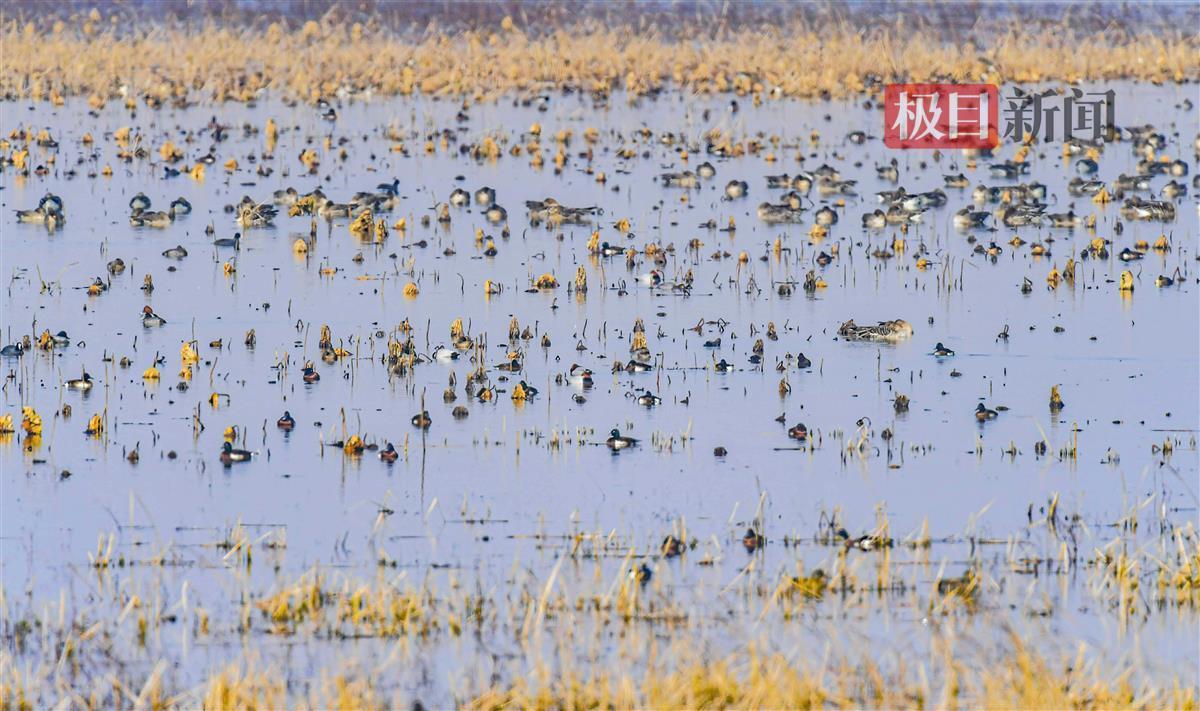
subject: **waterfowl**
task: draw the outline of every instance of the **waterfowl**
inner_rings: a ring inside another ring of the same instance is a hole
[[[142,324],[146,328],[158,327],[166,324],[166,320],[155,313],[151,307],[148,305],[143,308]]]
[[[653,394],[646,390],[636,398],[637,404],[648,408],[656,406],[662,403],[662,398]]]
[[[711,178],[715,176],[716,170],[714,166],[709,162],[706,161],[697,166],[696,173],[703,178]]]
[[[1139,260],[1144,257],[1144,253],[1127,247],[1122,249],[1118,255],[1119,259],[1126,262],[1130,261]]]
[[[1053,227],[1070,228],[1074,228],[1081,222],[1081,218],[1071,210],[1066,213],[1059,213],[1047,215],[1050,222]]]
[[[765,176],[768,189],[790,189],[792,185],[792,180],[790,176],[786,174],[781,175],[769,175]]]
[[[652,580],[653,573],[646,563],[642,563],[636,568],[630,570],[630,578],[644,585]]]
[[[427,429],[431,426],[432,421],[427,410],[423,410],[411,418],[411,424],[420,429]]]
[[[162,229],[168,227],[174,221],[174,214],[170,212],[154,211],[147,211],[135,209],[130,217],[130,222],[132,226],[141,227],[150,227]]]
[[[844,195],[852,196],[857,194],[854,188],[857,182],[856,180],[838,180],[830,178],[819,178],[817,182],[818,192],[821,196]]]
[[[264,227],[271,225],[274,218],[277,214],[277,208],[273,205],[262,203],[255,203],[248,198],[244,198],[238,209],[237,216],[237,221],[243,228]]]
[[[752,528],[748,528],[743,536],[742,542],[748,553],[752,553],[765,544],[765,538]]]
[[[395,449],[393,444],[389,442],[384,449],[379,452],[378,455],[379,459],[385,462],[390,463],[397,461],[399,454]]]
[[[1106,187],[1104,181],[1098,180],[1090,180],[1076,177],[1069,182],[1067,188],[1069,193],[1073,195],[1092,195],[1097,193]]]
[[[234,234],[234,238],[221,238],[213,241],[213,245],[220,248],[225,247],[233,247],[235,250],[240,249],[240,245],[241,233],[239,232]]]
[[[535,397],[540,393],[538,389],[530,385],[522,379],[518,384],[527,398]]]
[[[810,359],[806,357],[803,353],[799,353],[795,359],[795,364],[798,369],[808,369],[812,367],[812,363]]]
[[[724,358],[715,363],[713,367],[716,372],[730,372],[734,370],[734,366],[726,361]]]
[[[639,279],[642,283],[648,286],[653,287],[661,285],[664,280],[664,275],[662,271],[656,269],[640,276]]]
[[[912,325],[901,319],[890,321],[882,321],[872,326],[859,326],[852,320],[845,322],[839,327],[838,335],[848,340],[896,342],[910,338],[913,333]]]
[[[768,224],[795,223],[801,222],[803,218],[803,210],[799,208],[794,208],[788,204],[775,204],[764,202],[757,207],[756,214],[761,221]]]
[[[975,411],[976,419],[980,421],[995,419],[998,415],[997,411],[986,408],[983,403],[979,403]]]
[[[954,213],[953,219],[953,223],[956,227],[965,229],[978,228],[983,228],[991,213],[984,211],[977,211],[973,210],[969,207],[965,207]]]
[[[488,221],[496,224],[501,223],[507,220],[507,211],[501,206],[493,204],[485,211],[485,216]]]
[[[943,175],[945,187],[958,188],[965,188],[969,186],[969,181],[966,176],[961,173],[954,175]]]
[[[955,352],[945,346],[940,342],[938,342],[933,350],[933,355],[940,358],[950,357],[955,355]]]
[[[376,185],[375,190],[380,193],[393,196],[398,195],[399,189],[399,180],[395,177],[391,183],[381,183]]]
[[[583,207],[570,207],[563,205],[553,198],[548,197],[540,201],[526,201],[525,204],[528,211],[531,224],[539,224],[544,221],[549,225],[574,224],[585,224],[590,222],[591,216],[601,212],[600,208],[595,206]]]
[[[862,224],[864,228],[873,229],[883,229],[887,224],[887,214],[878,208],[871,213],[864,214],[862,217]]]
[[[302,378],[304,382],[310,384],[318,382],[320,379],[320,375],[312,365],[307,365],[302,371]]]
[[[634,359],[630,361],[624,366],[624,370],[631,373],[648,372],[652,370],[653,366],[649,363]]]
[[[571,384],[577,387],[588,388],[593,387],[593,375],[592,371],[577,364],[573,364],[568,374],[568,379]]]
[[[455,188],[451,193],[448,202],[455,207],[460,207],[466,205],[470,202],[470,196],[468,192],[461,188]]]
[[[1082,175],[1090,175],[1099,171],[1099,164],[1094,160],[1090,158],[1084,158],[1077,161],[1075,165],[1076,172]]]
[[[275,204],[289,207],[297,203],[300,197],[297,190],[291,186],[284,189],[276,190],[273,194],[273,200]]]
[[[220,461],[227,466],[237,462],[242,462],[250,460],[252,456],[252,452],[246,450],[234,448],[230,442],[227,441],[223,443],[220,455]]]
[[[277,426],[279,430],[289,431],[295,428],[295,420],[290,414],[290,412],[285,410],[282,416],[277,421]]]
[[[346,218],[350,217],[354,210],[353,205],[341,203],[336,203],[325,197],[320,203],[317,209],[318,216],[329,221],[340,218]]]
[[[129,206],[132,212],[145,211],[149,210],[151,206],[151,200],[144,193],[140,192],[130,199]]]
[[[461,354],[457,352],[446,348],[442,345],[438,345],[433,352],[433,359],[438,362],[447,363],[457,360]]]
[[[520,372],[522,368],[521,362],[518,359],[514,358],[495,367],[498,370],[509,372]]]
[[[43,211],[46,215],[59,215],[63,212],[64,204],[61,198],[53,193],[48,192],[39,200],[38,209]]]
[[[899,177],[898,165],[894,158],[890,163],[883,166],[876,166],[875,168],[879,179],[891,182],[896,182]]]
[[[476,190],[474,194],[474,199],[476,204],[482,206],[488,206],[494,203],[496,198],[496,191],[490,187],[485,186]]]
[[[5,357],[21,357],[24,353],[24,349],[22,345],[18,343],[19,344],[9,344],[0,348],[0,356]]]
[[[838,215],[833,209],[828,206],[822,206],[815,214],[815,223],[822,226],[827,226],[835,224],[838,222]]]
[[[725,198],[731,200],[745,197],[748,193],[748,182],[740,180],[732,180],[725,186]]]
[[[189,255],[187,251],[182,245],[176,245],[175,247],[169,248],[162,252],[162,256],[172,259],[181,260]]]
[[[618,450],[634,446],[638,443],[637,439],[630,437],[621,435],[620,430],[615,428],[611,430],[609,438],[606,441],[606,445],[613,450]]]
[[[173,216],[190,214],[192,211],[192,207],[189,201],[183,197],[179,197],[170,203],[169,211]]]
[[[600,249],[600,254],[605,257],[612,257],[623,253],[624,249],[615,245],[611,245],[607,242],[603,242]]]
[[[677,187],[691,189],[699,186],[699,181],[697,175],[691,171],[685,171],[676,173],[663,173],[659,176],[661,184],[665,187]]]
[[[69,389],[87,391],[91,389],[93,385],[93,378],[85,370],[80,378],[67,380],[64,385]]]

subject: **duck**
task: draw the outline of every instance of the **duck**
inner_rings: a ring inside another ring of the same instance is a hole
[[[571,384],[577,387],[588,388],[593,387],[593,374],[591,370],[577,364],[573,364],[568,374],[568,379]]]
[[[411,418],[412,425],[420,429],[427,429],[431,426],[432,421],[427,410],[423,410]]]
[[[975,411],[976,420],[985,421],[994,419],[998,416],[998,412],[994,410],[986,408],[983,403],[979,403]]]
[[[600,249],[600,254],[605,257],[610,257],[622,254],[625,250],[623,248],[615,245],[611,245],[607,242],[603,242]]]
[[[634,359],[625,364],[624,371],[632,373],[649,372],[653,370],[652,364]]]
[[[469,204],[470,200],[470,196],[468,192],[461,188],[455,188],[451,193],[448,201],[452,206],[459,207]]]
[[[150,210],[151,204],[151,199],[141,192],[140,192],[130,199],[129,206],[131,211],[133,212]]]
[[[234,448],[230,442],[227,441],[222,444],[222,449],[220,453],[220,461],[227,466],[237,462],[242,462],[250,460],[252,456],[252,452],[246,450]]]
[[[748,194],[748,182],[740,180],[732,180],[725,186],[725,199],[730,200],[738,199],[744,197]]]
[[[188,256],[187,250],[181,245],[176,245],[175,247],[169,248],[162,252],[162,256],[172,259],[181,260]]]
[[[70,338],[65,330],[61,330],[58,332],[51,335],[51,339],[54,343],[56,347],[64,347],[70,344]]]
[[[642,283],[648,286],[653,287],[661,285],[664,280],[664,273],[660,270],[656,269],[640,276],[639,279]]]
[[[803,353],[799,353],[796,357],[796,367],[800,369],[807,369],[812,367],[812,363],[810,359],[806,357]]]
[[[161,229],[170,226],[174,219],[174,214],[170,212],[154,211],[148,211],[135,209],[130,217],[130,222],[132,226],[139,227],[149,227]]]
[[[155,313],[149,304],[142,309],[142,323],[145,328],[150,328],[163,326],[167,323],[165,319]]]
[[[1118,256],[1123,261],[1130,261],[1139,260],[1144,257],[1144,253],[1127,247],[1122,249]]]
[[[393,444],[389,442],[384,449],[379,452],[378,455],[379,459],[390,464],[398,460],[399,452],[395,449]]]
[[[293,205],[298,201],[300,197],[297,190],[293,187],[288,187],[284,189],[276,190],[273,194],[273,200],[276,205],[289,206]]]
[[[955,355],[955,351],[944,346],[942,342],[938,342],[933,350],[933,355],[940,358],[950,357]]]
[[[539,391],[538,389],[530,385],[524,380],[519,380],[519,386],[521,387],[527,398],[532,398],[538,395]]]
[[[507,362],[496,366],[496,370],[499,370],[507,372],[520,372],[522,368],[522,365],[519,359],[513,358]]]
[[[93,386],[93,381],[92,376],[85,371],[83,371],[81,378],[66,380],[65,385],[68,389],[72,389],[86,391],[90,390]]]
[[[734,366],[726,361],[725,359],[722,359],[713,365],[715,372],[730,372],[734,370]]]
[[[663,173],[659,176],[661,184],[665,187],[676,187],[689,189],[699,187],[699,180],[696,174],[691,171],[682,171],[684,172],[667,173]]]
[[[307,365],[302,372],[302,378],[304,382],[310,384],[318,382],[320,379],[320,375],[312,365]]]
[[[984,211],[977,211],[973,210],[969,207],[965,207],[954,213],[953,220],[954,226],[965,229],[974,228],[983,228],[991,213]]]
[[[662,403],[662,398],[651,393],[650,391],[646,390],[636,398],[637,404],[648,408],[656,406]]]
[[[960,173],[955,175],[944,175],[943,177],[945,186],[952,188],[965,188],[969,186],[969,180],[964,174]]]
[[[630,578],[644,585],[652,580],[653,573],[646,563],[642,563],[636,568],[630,570]]]
[[[749,553],[753,553],[759,548],[766,544],[764,537],[752,528],[747,528],[742,540],[743,545]]]
[[[433,352],[433,360],[443,363],[448,363],[456,360],[461,356],[458,352],[448,349],[443,345],[438,345]]]
[[[815,214],[815,221],[818,225],[825,226],[835,225],[838,221],[838,215],[833,209],[826,205],[817,210]]]
[[[485,186],[476,190],[474,194],[475,204],[483,206],[488,206],[494,203],[496,198],[496,192],[492,187]]]
[[[189,201],[183,197],[179,197],[171,202],[169,210],[172,216],[190,214],[192,211],[192,206]]]
[[[610,435],[605,444],[614,451],[634,446],[638,443],[637,439],[630,437],[621,435],[620,430],[615,428],[610,431]]]
[[[63,212],[64,204],[61,198],[53,193],[47,192],[41,199],[38,205],[38,209],[42,210],[48,215],[59,215]]]
[[[762,202],[757,208],[756,213],[760,221],[769,224],[797,223],[802,221],[803,217],[803,210],[795,208],[788,204],[774,204],[767,202]]]
[[[398,195],[400,184],[398,178],[394,178],[392,182],[388,183],[383,183],[377,184],[376,189],[377,192],[387,195],[394,196]]]
[[[491,204],[484,213],[488,221],[495,224],[501,223],[507,220],[508,214],[506,209],[499,205]]]
[[[24,347],[19,343],[15,344],[9,344],[0,348],[0,356],[5,357],[21,357],[24,353]]]
[[[1052,226],[1062,228],[1075,228],[1082,219],[1071,210],[1066,213],[1059,213],[1051,214],[1047,216]]]
[[[236,232],[233,238],[221,238],[213,241],[212,245],[219,248],[226,247],[233,247],[236,251],[240,249],[241,232]]]
[[[886,213],[879,209],[875,209],[872,213],[863,214],[862,219],[862,224],[864,228],[875,229],[883,229],[887,225]]]
[[[798,423],[787,430],[788,437],[799,441],[805,441],[808,437],[808,428],[802,423]]]
[[[290,412],[285,410],[282,416],[276,422],[278,429],[285,431],[291,431],[295,426],[295,421]]]

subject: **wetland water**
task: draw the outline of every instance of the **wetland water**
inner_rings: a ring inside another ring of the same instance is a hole
[[[174,661],[165,675],[186,689],[237,655],[251,655],[301,687],[312,672],[340,663],[388,672],[391,692],[441,706],[522,671],[536,648],[554,665],[598,656],[632,666],[648,651],[601,627],[593,641],[516,643],[520,630],[498,623],[473,635],[406,639],[279,635],[253,602],[316,570],[334,580],[384,580],[493,597],[495,619],[549,585],[567,597],[609,591],[644,562],[654,574],[640,594],[663,611],[684,610],[695,647],[721,654],[754,639],[793,657],[880,643],[926,655],[935,629],[951,624],[985,639],[1012,625],[1030,640],[1084,641],[1112,660],[1137,657],[1152,677],[1197,662],[1195,607],[1159,607],[1126,621],[1089,562],[1112,540],[1147,551],[1196,519],[1200,309],[1196,294],[1197,212],[1194,195],[1179,197],[1173,222],[1134,221],[1065,188],[1077,172],[1058,143],[1034,147],[1020,181],[1047,184],[1049,212],[1096,216],[1095,229],[1031,226],[962,232],[951,221],[978,185],[1014,185],[987,170],[1015,153],[1011,144],[971,168],[960,154],[884,149],[881,112],[850,102],[769,101],[758,107],[672,93],[598,107],[584,94],[470,106],[416,98],[339,101],[333,123],[314,106],[276,101],[149,110],[3,103],[0,129],[49,130],[58,148],[31,147],[28,165],[49,165],[48,175],[2,171],[3,343],[66,330],[70,344],[4,359],[3,413],[34,407],[44,421],[40,445],[17,433],[1,444],[3,588],[8,619],[57,617],[60,598],[102,620],[112,600],[156,600],[177,619],[154,625],[149,643],[117,624],[107,664],[150,671],[161,657]],[[263,203],[287,185],[343,202],[397,178],[400,191],[382,244],[352,236],[349,218],[320,219],[306,255],[293,250],[312,222],[281,207],[273,226],[242,229],[224,208],[246,196]],[[1159,152],[1195,167],[1193,87],[1115,83],[1119,126],[1155,125],[1168,141]],[[859,577],[911,591],[831,595],[784,623],[768,623],[753,592],[800,570],[836,569],[839,561]],[[490,403],[465,394],[474,351],[388,376],[387,341],[407,319],[418,354],[447,344],[456,317],[475,340],[485,336]],[[782,196],[764,177],[824,165],[857,182],[857,196],[809,194],[800,224],[764,225],[755,206]],[[860,216],[879,207],[874,193],[901,185],[913,193],[943,188],[949,200],[906,228],[863,229]],[[983,572],[982,615],[932,616],[924,604],[938,577],[957,577],[974,564]],[[550,196],[569,206],[602,208],[589,225],[530,225],[524,202]],[[914,336],[893,345],[838,339],[843,321],[908,320]],[[129,201],[142,191],[159,211],[181,196],[194,208],[164,229],[131,226]],[[475,205],[449,208],[449,223],[438,223],[435,205],[487,185],[507,211],[508,236]],[[883,553],[815,541],[843,527],[851,539],[876,532],[883,515],[897,548]],[[35,208],[47,191],[62,197],[67,221],[56,229],[16,222],[12,211]],[[1132,141],[1107,144],[1098,157],[1100,181],[1138,172]],[[654,371],[610,374],[613,360],[628,361],[634,320],[643,320]],[[674,245],[660,268],[667,283],[694,274],[690,292],[646,285],[646,244]],[[181,169],[212,153],[204,178],[166,177],[159,147],[172,140],[183,154]],[[704,134],[715,127],[737,144],[759,139],[762,150],[731,158],[705,154]],[[395,464],[330,446],[354,434],[401,451]],[[694,169],[707,160],[717,169],[694,190],[663,186],[659,173]],[[227,427],[254,458],[226,468],[218,458]],[[684,531],[696,546],[681,558],[659,556],[663,536]],[[1163,234],[1171,246],[1126,264],[1117,253]],[[635,259],[587,254],[593,229],[603,241],[639,251]],[[841,200],[838,223],[814,238],[815,208]],[[181,344],[194,340],[201,360],[180,390]],[[324,363],[317,343],[322,324],[348,356]],[[458,148],[496,138],[502,157],[476,160]],[[1076,258],[1075,283],[1048,288],[1047,273]],[[593,388],[574,387],[567,374],[575,362],[595,371]],[[613,427],[641,443],[615,453],[604,444]],[[749,356],[771,321],[779,332],[756,365]],[[49,637],[24,644],[17,658],[53,654]],[[555,171],[556,133],[572,132],[562,172]],[[87,370],[96,384],[84,394],[61,385]],[[270,157],[261,130],[272,118],[281,130]],[[507,149],[539,142],[545,165]],[[540,392],[519,405],[510,396],[520,379]],[[896,158],[898,182],[877,179],[875,167]],[[731,179],[748,182],[746,198],[721,199]],[[1106,256],[1080,257],[1095,237],[1110,239]],[[529,294],[532,280],[548,272],[561,286]],[[586,297],[567,290],[580,266],[588,275]],[[753,554],[741,542],[750,526],[767,539]],[[804,353],[812,367],[775,369],[786,356]],[[311,176],[296,156],[311,147],[321,163]],[[963,172],[971,188],[944,188],[942,175]],[[518,375],[495,370],[515,350],[523,367]],[[100,438],[82,433],[97,412],[108,425]],[[800,287],[810,269],[827,283],[810,294]],[[1001,414],[982,424],[972,414],[980,401]],[[143,327],[145,305],[167,320],[161,327]],[[423,394],[433,425],[413,427]],[[1056,384],[1067,406],[1053,413],[1046,403]],[[535,337],[508,341],[511,318]],[[307,385],[299,371],[311,359],[321,380]],[[457,375],[456,402],[442,402],[450,373]],[[485,257],[476,230],[494,239],[496,255]],[[1123,269],[1136,278],[1132,294],[1117,290]],[[811,433],[804,444],[786,435],[800,421]],[[663,399],[648,409],[634,399],[646,389]],[[291,433],[275,426],[285,409],[297,420]],[[995,259],[972,250],[994,241],[1003,250]],[[905,548],[928,524],[929,547]],[[242,232],[238,251],[211,242]],[[139,137],[147,156],[122,162]],[[91,297],[85,288],[98,275],[108,289]],[[1156,288],[1155,278],[1178,271],[1173,287]],[[181,261],[161,255],[178,244],[189,252]],[[861,146],[845,139],[853,129],[872,136]],[[142,379],[159,355],[160,380]],[[1121,533],[1134,511],[1141,527]],[[133,127],[123,148],[112,135]],[[956,355],[933,357],[938,341]],[[1153,194],[1173,178],[1154,176]],[[201,634],[197,609],[212,620]]]

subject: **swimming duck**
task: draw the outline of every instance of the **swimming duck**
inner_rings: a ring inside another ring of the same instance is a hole
[[[292,187],[276,190],[273,194],[273,200],[275,204],[289,207],[297,203],[300,197],[297,190]]]
[[[182,197],[180,197],[171,202],[169,210],[172,216],[190,214],[192,211],[192,206],[189,201]]]
[[[969,181],[966,176],[961,173],[954,175],[943,175],[945,187],[958,188],[965,188],[969,186]]]
[[[714,166],[709,162],[706,161],[697,166],[696,173],[703,178],[711,178],[715,176],[716,170]]]
[[[246,450],[234,448],[230,442],[227,441],[223,443],[220,455],[220,461],[227,466],[237,462],[242,462],[250,460],[252,456],[252,452]]]
[[[985,227],[986,220],[990,217],[991,213],[984,211],[977,211],[973,210],[969,207],[965,207],[954,213],[953,224],[957,227],[966,229],[973,228],[980,228]]]
[[[1066,213],[1059,213],[1047,215],[1053,227],[1070,228],[1074,228],[1081,222],[1081,218],[1071,210]]]
[[[538,389],[534,387],[529,385],[526,381],[522,380],[518,383],[527,398],[532,398],[538,395],[539,391]]]
[[[475,204],[483,206],[488,206],[494,203],[496,198],[496,191],[490,187],[485,186],[476,190],[474,194]]]
[[[433,352],[433,359],[438,362],[445,363],[451,362],[457,360],[461,354],[457,352],[446,348],[442,345],[438,345]]]
[[[661,184],[665,187],[676,187],[689,189],[699,187],[699,181],[695,173],[691,171],[685,171],[676,173],[663,173],[659,175]]]
[[[757,208],[756,212],[759,219],[763,222],[769,224],[796,223],[801,222],[803,218],[803,209],[794,208],[790,205],[786,204],[774,204],[767,202],[763,202]]]
[[[615,428],[611,430],[609,438],[605,441],[609,449],[618,450],[631,447],[637,444],[639,440],[631,437],[621,435],[620,430]]]
[[[384,449],[379,452],[378,455],[379,459],[390,464],[398,460],[399,453],[395,449],[393,444],[389,442]]]
[[[636,398],[637,404],[648,408],[656,406],[662,403],[662,398],[653,394],[646,390]]]
[[[493,204],[485,211],[485,216],[488,221],[496,224],[501,223],[507,220],[507,210],[501,206]]]
[[[270,226],[278,211],[274,205],[263,203],[255,203],[248,198],[244,198],[238,209],[237,222],[244,228]]]
[[[399,187],[399,180],[395,177],[391,183],[381,183],[376,186],[376,191],[380,193],[393,196],[398,195]]]
[[[995,419],[998,415],[997,411],[986,408],[983,403],[979,403],[975,411],[976,419],[980,421]]]
[[[726,361],[725,359],[722,359],[713,365],[715,372],[730,372],[734,370],[734,366]]]
[[[1118,256],[1123,261],[1130,261],[1139,260],[1144,257],[1144,253],[1127,247],[1122,249]]]
[[[65,383],[66,388],[87,391],[91,389],[93,385],[93,378],[84,370],[80,378],[67,380]]]
[[[280,430],[289,431],[295,428],[295,420],[290,414],[290,412],[285,410],[284,414],[277,420],[277,426]]]
[[[182,245],[176,245],[176,246],[163,251],[162,256],[172,259],[181,260],[189,255],[187,251]]]
[[[656,269],[640,276],[639,279],[642,283],[648,286],[653,287],[661,285],[664,280],[664,273],[660,270]]]
[[[240,249],[240,245],[241,233],[239,232],[234,234],[234,238],[222,238],[214,240],[212,244],[216,247],[231,247],[236,250]]]
[[[592,371],[577,364],[573,364],[568,374],[568,379],[571,384],[577,387],[588,388],[593,387],[593,375]]]
[[[601,245],[600,254],[605,257],[610,257],[622,254],[624,249],[615,245],[611,245],[607,242],[605,242]]]
[[[745,197],[748,193],[748,182],[739,180],[732,180],[725,186],[725,199],[731,200]]]
[[[748,528],[745,533],[742,539],[743,545],[749,553],[753,553],[759,548],[766,544],[764,537],[752,528]]]
[[[162,229],[167,227],[174,221],[174,214],[170,212],[154,211],[148,211],[135,209],[130,217],[130,222],[132,226],[141,227],[150,227]]]
[[[822,206],[815,214],[815,220],[818,225],[827,226],[835,224],[838,222],[838,215],[833,209],[828,206]]]
[[[320,376],[319,374],[312,365],[307,365],[302,371],[302,378],[305,383],[311,384],[320,381]]]
[[[624,370],[631,373],[648,372],[654,368],[650,363],[638,360],[631,360],[624,366]]]
[[[506,371],[507,372],[520,372],[522,368],[521,362],[518,359],[514,358],[506,362],[496,366],[496,370]]]
[[[897,160],[893,159],[890,163],[883,166],[875,166],[878,179],[894,182],[898,181],[899,175]]]
[[[424,410],[410,418],[412,425],[420,429],[427,429],[431,426],[432,421],[427,410]]]
[[[48,215],[61,215],[64,205],[62,199],[53,193],[48,192],[39,200],[38,208]]]
[[[148,305],[143,308],[142,324],[146,328],[160,327],[166,324],[166,320],[155,313],[151,307]]]
[[[19,344],[9,344],[0,348],[0,356],[7,357],[21,357],[24,353],[24,349],[22,345],[18,343]]]
[[[940,358],[950,357],[955,355],[955,352],[945,346],[940,342],[938,342],[933,350],[933,355]]]
[[[140,192],[132,198],[129,203],[129,207],[133,212],[150,210],[151,204],[151,200],[144,193]]]
[[[864,228],[875,229],[883,229],[887,224],[887,216],[882,210],[877,209],[870,213],[862,215],[862,224]]]
[[[895,342],[912,337],[913,330],[910,324],[902,319],[890,321],[882,321],[873,326],[859,326],[852,320],[845,322],[839,327],[838,335],[848,340],[878,341]]]
[[[51,335],[51,339],[56,347],[64,347],[70,344],[70,338],[65,330],[61,330],[58,332]]]
[[[466,205],[470,202],[470,196],[468,192],[461,188],[456,188],[451,192],[448,202],[455,207],[460,207]]]
[[[797,355],[795,360],[795,364],[798,369],[808,369],[812,367],[812,361],[808,358],[801,352]]]
[[[653,573],[647,564],[643,563],[636,568],[630,570],[630,578],[644,585],[652,580]]]
[[[798,423],[787,430],[788,437],[796,440],[803,441],[808,438],[808,428],[802,423]]]

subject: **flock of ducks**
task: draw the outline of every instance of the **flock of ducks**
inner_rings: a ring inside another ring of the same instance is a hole
[[[1064,212],[1049,212],[1060,196],[1046,184],[1028,181],[1032,146],[1024,145],[1014,158],[999,160],[991,151],[965,151],[961,161],[973,168],[982,160],[990,183],[974,184],[962,171],[943,175],[938,186],[914,191],[898,184],[904,175],[896,159],[875,168],[876,177],[895,186],[875,193],[877,208],[862,214],[859,236],[892,229],[904,235],[921,223],[949,222],[974,245],[974,252],[995,259],[1004,249],[993,241],[978,244],[978,237],[1000,230],[1095,230],[1095,215],[1076,214],[1074,202]],[[1119,213],[1124,220],[1169,223],[1177,218],[1177,204],[1189,191],[1180,179],[1192,172],[1187,161],[1157,158],[1170,145],[1165,133],[1148,126],[1116,131],[1116,137],[1139,157],[1136,173],[1106,181],[1097,177],[1101,157],[1119,142],[1069,140],[1062,150],[1075,175],[1064,184],[1066,196],[1102,205],[1113,199],[1122,201]],[[396,210],[405,198],[399,177],[337,202],[319,188],[304,192],[292,187],[279,188],[263,203],[247,195],[223,209],[241,230],[269,228],[279,219],[310,219],[315,237],[317,221],[347,221],[353,234],[383,238],[390,229],[381,216]],[[777,197],[758,203],[753,213],[768,230],[791,224],[811,224],[810,236],[817,244],[842,221],[850,203],[860,201],[858,181],[843,175],[844,168],[825,163],[813,169],[765,176],[765,189]],[[624,259],[628,268],[649,265],[637,280],[646,289],[689,295],[695,284],[693,271],[670,277],[667,256],[675,247],[638,249],[626,219],[617,221],[609,241],[601,241],[605,209],[598,205],[571,206],[550,196],[523,201],[528,228],[578,226],[595,229],[587,251],[600,260]],[[477,366],[468,381],[468,395],[484,403],[497,395],[487,370],[509,384],[514,401],[537,397],[538,389],[529,384],[522,346],[498,363],[487,367],[482,347],[457,324],[452,326],[450,345],[439,345],[428,355],[417,354],[410,327],[405,340],[396,342],[385,359],[389,375],[404,374],[424,361],[452,364],[468,354]],[[421,224],[450,223],[473,208],[506,239],[510,237],[509,213],[498,201],[498,190],[486,185],[471,191],[457,185],[421,219]],[[721,185],[717,174],[732,169],[729,146],[710,139],[706,146],[691,146],[672,134],[663,134],[662,143],[711,156],[693,169],[657,174],[659,188],[696,193]],[[182,196],[157,212],[147,194],[139,192],[128,201],[131,227],[170,230],[194,209]],[[894,344],[913,338],[913,327],[902,318],[861,325],[851,318],[837,326],[836,336],[843,341]],[[613,363],[613,373],[645,374],[657,369],[640,317],[634,324],[629,358]],[[16,211],[18,222],[44,225],[52,231],[66,225],[64,199],[48,192],[33,209]],[[838,242],[816,255],[802,286],[809,294],[827,287],[819,271],[839,259]],[[595,384],[593,370],[574,363],[556,381],[576,387],[578,403]],[[754,189],[748,181],[736,177],[724,181],[719,201],[729,203],[747,199]],[[716,373],[733,373],[739,366],[714,355],[723,346],[720,334],[699,344],[715,353],[708,366]],[[336,444],[352,452],[370,448],[385,462],[396,462],[399,453],[390,442],[379,448],[350,440]],[[639,440],[613,428],[603,444],[615,452],[638,446]],[[237,448],[227,439],[218,454],[225,465],[251,460],[253,452]],[[646,388],[636,388],[627,395],[641,408],[662,406],[663,398]],[[147,303],[141,314],[142,327],[155,330],[169,323]],[[1095,239],[1079,257],[1107,259],[1110,240]],[[800,353],[779,360],[779,370],[811,368],[813,362]],[[0,356],[18,358],[34,346],[31,337],[0,349]],[[1123,263],[1141,259],[1149,246],[1140,242],[1115,254]],[[322,379],[315,363],[308,362],[299,373],[304,384],[315,387]],[[429,410],[423,409],[411,417],[412,426],[424,432],[434,426]],[[240,250],[243,238],[241,233],[211,241],[213,247]],[[88,373],[64,383],[65,388],[86,392],[95,385]],[[551,273],[534,279],[529,291],[557,288],[558,280]],[[476,235],[484,258],[498,253],[494,236]],[[345,356],[322,337],[322,360],[330,364]],[[752,347],[748,364],[762,368],[765,347],[761,338]],[[714,217],[700,224],[700,230],[735,232],[733,217],[724,229]],[[803,423],[786,428],[786,437],[805,442],[810,433]],[[296,429],[297,420],[286,410],[275,424],[284,433]],[[997,418],[998,412],[980,403],[974,413],[980,423]],[[955,351],[939,341],[930,354],[939,359],[954,358]],[[161,252],[168,259],[186,259],[189,251],[181,244]],[[1159,276],[1158,286],[1174,286],[1182,277],[1178,268],[1173,276]],[[1031,255],[1047,254],[1050,236],[1031,246]],[[69,342],[67,333],[47,334],[51,347]],[[516,345],[533,336],[516,331],[516,318],[509,339]],[[870,138],[857,130],[846,137],[851,144],[862,144]],[[306,148],[299,161],[308,167],[318,164]],[[119,258],[108,265],[112,275],[125,269]],[[1063,407],[1056,385],[1051,400],[1052,409]],[[456,400],[453,374],[444,400]],[[1164,235],[1152,248],[1162,251],[1171,249]],[[107,290],[107,283],[98,276],[89,289]],[[148,273],[142,288],[149,297],[154,287]],[[458,405],[452,416],[467,417],[467,408]],[[500,293],[490,280],[484,287],[487,294]],[[774,324],[768,325],[768,340],[777,340]],[[1018,248],[1026,242],[1015,235],[1009,245]],[[463,145],[461,153],[470,154],[480,148]],[[790,284],[781,284],[779,294],[790,293]],[[913,180],[924,180],[925,173],[913,171]],[[1132,288],[1123,274],[1120,289]],[[1115,235],[1121,235],[1122,223],[1115,222]],[[1192,187],[1200,187],[1200,176],[1194,177]],[[215,236],[211,222],[204,233]],[[924,244],[916,256],[925,260]],[[946,206],[962,205],[947,214]],[[705,336],[703,324],[695,332]],[[1026,278],[1022,290],[1032,287]]]

